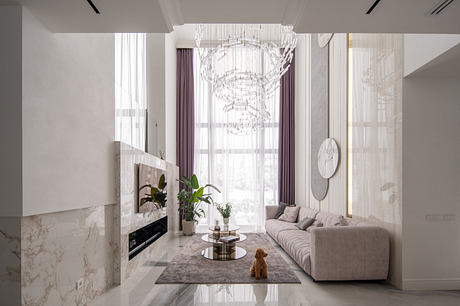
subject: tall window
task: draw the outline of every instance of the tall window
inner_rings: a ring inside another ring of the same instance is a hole
[[[144,33],[117,33],[115,36],[115,139],[126,143],[141,150],[145,150],[146,144],[147,105],[146,96],[146,38]]]
[[[213,96],[211,86],[200,77],[200,61],[198,52],[194,52],[195,108],[195,161],[194,170],[201,182],[208,182],[220,187],[222,194],[215,194],[215,199],[220,203],[230,202],[233,206],[231,220],[232,224],[254,226],[254,229],[258,229],[263,225],[264,219],[265,205],[272,205],[277,204],[278,194],[278,140],[279,118],[279,90],[266,102],[270,115],[270,122],[265,123],[263,127],[256,132],[245,135],[236,135],[231,133],[226,129],[228,124],[236,123],[238,118],[231,113],[224,112],[222,107],[223,103]],[[264,63],[262,54],[254,54],[253,50],[240,52],[233,54],[238,62],[254,65],[254,57],[261,59],[258,65],[263,69]],[[210,206],[206,218],[199,221],[203,224],[211,224],[220,217],[214,208]]]

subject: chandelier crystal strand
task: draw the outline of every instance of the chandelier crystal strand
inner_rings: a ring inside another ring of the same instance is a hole
[[[277,90],[281,76],[287,71],[292,60],[297,40],[292,26],[273,25],[237,24],[232,25],[224,24],[197,25],[195,37],[201,63],[201,76],[211,84],[213,94],[222,105],[224,111],[230,114],[232,119],[226,127],[229,132],[235,134],[247,134],[255,131],[269,120],[270,115],[265,104]]]

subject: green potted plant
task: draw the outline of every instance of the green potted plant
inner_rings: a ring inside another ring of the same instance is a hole
[[[205,188],[209,187],[214,189],[218,192],[220,192],[218,188],[211,184],[207,184],[201,187],[195,174],[193,174],[191,178],[184,177],[178,181],[182,183],[187,187],[179,192],[177,196],[179,203],[179,211],[183,211],[184,215],[184,218],[182,222],[183,230],[184,235],[191,235],[195,233],[195,228],[198,218],[205,216],[205,211],[201,207],[202,202],[209,204],[215,204],[211,196],[211,193],[205,193]]]
[[[151,184],[147,184],[140,187],[140,191],[145,188],[149,187],[149,192],[145,194],[145,196],[141,198],[140,202],[140,206],[141,206],[148,202],[151,202],[159,208],[163,208],[166,207],[167,196],[167,192],[165,192],[165,189],[167,185],[164,174],[162,174],[159,179],[158,185],[156,186],[152,186]]]
[[[217,204],[216,209],[217,207],[218,212],[222,215],[223,221],[223,223],[227,225],[229,223],[229,219],[231,214],[232,206],[230,203],[225,203],[227,204]]]

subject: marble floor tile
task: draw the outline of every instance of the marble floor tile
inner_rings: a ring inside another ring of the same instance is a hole
[[[189,238],[177,234],[169,233],[165,236],[167,248],[162,248],[157,251],[154,257],[139,268],[135,275],[120,286],[113,288],[95,300],[91,305],[103,306],[102,305],[120,306],[175,305],[179,306],[194,305],[268,305],[349,306],[353,305],[392,306],[399,305],[436,306],[440,305],[453,306],[460,306],[460,291],[401,291],[390,285],[383,282],[315,282],[296,265],[284,251],[278,247],[280,252],[300,279],[302,284],[258,284],[212,285],[156,285],[155,281],[165,268],[166,264],[177,254]]]

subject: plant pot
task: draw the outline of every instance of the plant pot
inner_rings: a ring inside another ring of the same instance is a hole
[[[223,218],[223,223],[226,225],[228,225],[229,221],[229,218]]]
[[[195,233],[195,229],[196,225],[195,221],[189,221],[183,220],[182,223],[183,234],[186,236],[189,236],[194,234]]]

